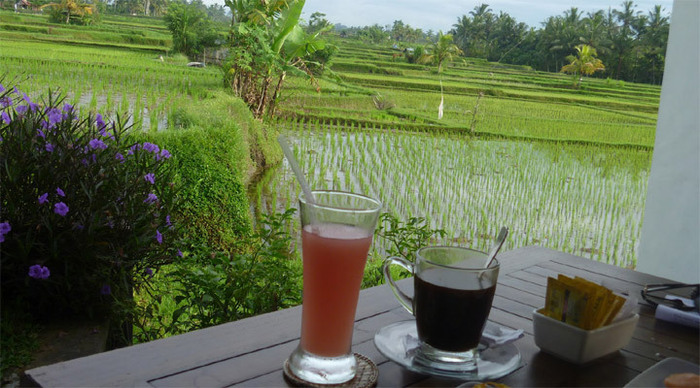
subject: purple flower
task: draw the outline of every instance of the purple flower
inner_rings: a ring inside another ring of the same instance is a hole
[[[12,105],[12,99],[8,96],[4,96],[6,97],[0,98],[0,106],[1,104],[3,108],[6,108]]]
[[[160,155],[160,157],[167,159],[168,159],[172,156],[170,152],[166,149],[162,149]]]
[[[150,268],[146,268],[144,272],[146,276],[147,274],[149,278],[153,277],[153,270]]]
[[[95,123],[98,129],[102,130],[104,129],[106,125],[101,114],[97,113]]]
[[[57,194],[62,197],[65,197],[65,192],[59,187],[57,187],[56,190]]]
[[[113,134],[108,132],[106,128],[102,128],[104,129],[101,129],[99,133],[100,133],[101,136],[110,138],[110,139],[114,140],[115,138]]]
[[[54,148],[54,146],[50,143],[46,143],[45,148],[47,152],[53,152]]]
[[[150,193],[144,201],[146,203],[150,204],[155,203],[158,199],[156,195],[152,193]]]
[[[9,114],[5,111],[4,111],[0,114],[0,118],[7,124],[10,124],[11,122],[11,120]]]
[[[89,147],[94,150],[95,149],[103,149],[101,150],[108,148],[107,144],[105,144],[102,140],[98,139],[91,139],[89,143]]]
[[[144,176],[144,179],[151,184],[154,184],[155,182],[155,177],[153,173],[149,173]]]
[[[159,147],[155,144],[148,142],[144,142],[143,145],[143,149],[149,152],[156,153],[157,153],[160,151]]]
[[[181,257],[185,257],[184,256],[181,250],[179,249],[178,248],[177,255],[177,256]]]
[[[28,108],[28,107],[24,105],[21,105],[16,107],[16,111],[18,114],[23,115],[27,112]]]
[[[72,112],[73,108],[74,107],[70,104],[66,103],[63,107],[63,112],[68,113]]]
[[[117,152],[115,155],[115,159],[121,162],[122,164],[124,161],[124,156],[120,153]]]
[[[4,235],[10,232],[11,230],[11,224],[10,226],[9,222],[2,222],[4,223],[0,223],[0,235]]]
[[[44,138],[45,140],[45,134],[41,129],[37,129],[37,136],[41,138]]]
[[[69,208],[66,204],[62,202],[59,202],[54,205],[54,213],[55,213],[61,216],[65,216],[68,212]]]
[[[171,218],[170,220],[170,215],[166,215],[165,222],[166,220],[166,226],[168,227],[172,227]]]
[[[39,204],[43,204],[47,202],[48,202],[48,193],[44,193],[38,197],[38,202]]]
[[[48,113],[49,125],[49,127],[53,128],[56,124],[61,122],[63,120],[63,116],[61,112],[56,108],[51,108]]]
[[[127,155],[133,155],[136,150],[140,149],[140,145],[139,144],[135,144],[133,145],[132,145],[127,153]]]
[[[4,86],[1,84],[0,85],[0,92],[4,92],[6,90]]]
[[[101,294],[104,295],[110,295],[111,293],[111,287],[108,285],[103,285],[100,291]]]
[[[29,276],[35,279],[40,279],[44,280],[48,278],[50,275],[50,271],[47,267],[37,264],[29,267],[28,276]]]
[[[38,106],[39,105],[35,103],[30,100],[26,93],[23,93],[23,98],[31,110],[33,112],[37,110]]]
[[[162,244],[163,240],[163,236],[162,235],[159,231],[160,230],[156,230],[156,241],[160,244]]]

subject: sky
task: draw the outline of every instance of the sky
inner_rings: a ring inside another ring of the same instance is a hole
[[[622,0],[457,0],[306,0],[302,17],[307,21],[313,12],[323,12],[331,23],[339,23],[349,26],[363,26],[377,24],[381,26],[392,25],[395,20],[400,20],[414,28],[448,32],[462,15],[468,15],[476,7],[483,3],[488,4],[490,9],[496,14],[502,11],[507,13],[519,22],[523,22],[532,27],[540,28],[542,23],[547,17],[561,15],[572,7],[577,7],[582,14],[599,10],[621,9]],[[670,16],[673,0],[633,0],[637,10],[646,15],[658,4],[665,8],[665,15]],[[700,1],[698,0],[678,0],[682,1]]]
[[[306,0],[302,16],[307,22],[314,12],[326,13],[326,19],[333,24],[339,23],[349,27],[354,26],[368,26],[377,24],[383,27],[393,25],[394,20],[400,20],[414,28],[427,30],[448,32],[462,15],[469,16],[469,12],[483,3],[488,4],[493,13],[497,15],[502,11],[507,13],[519,22],[523,22],[532,27],[541,28],[544,21],[550,16],[561,15],[572,7],[578,8],[582,15],[600,10],[621,9],[622,0]],[[633,0],[637,10],[646,15],[657,5],[664,7],[664,14],[670,17],[673,0]],[[202,0],[206,4],[217,4],[224,5],[224,0]],[[700,0],[676,0],[680,1],[700,1]]]

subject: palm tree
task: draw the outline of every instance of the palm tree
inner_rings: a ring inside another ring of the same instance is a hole
[[[441,31],[439,33],[437,42],[429,45],[428,48],[428,52],[422,56],[419,62],[424,63],[432,63],[438,65],[438,73],[442,72],[442,64],[447,61],[448,62],[462,54],[462,50],[453,43],[453,36],[450,34],[443,35]]]
[[[621,78],[623,63],[624,59],[633,48],[634,44],[634,33],[632,28],[634,24],[635,19],[639,12],[634,10],[635,6],[632,0],[625,0],[622,4],[622,10],[613,10],[612,13],[620,24],[616,30],[612,40],[615,53],[617,57],[617,69],[615,74],[617,79]]]
[[[605,69],[605,67],[600,59],[596,58],[597,53],[595,48],[588,45],[583,44],[575,47],[578,56],[570,55],[566,57],[570,62],[569,64],[562,67],[561,72],[573,74],[575,80],[577,79],[576,88],[580,87],[583,75],[591,75],[597,71],[601,71]]]
[[[66,16],[65,23],[69,25],[71,16],[76,16],[82,18],[86,15],[92,15],[95,11],[95,6],[91,4],[83,3],[77,0],[63,0],[59,3],[49,3],[41,6],[39,9],[42,9],[50,7],[61,13],[65,13]]]

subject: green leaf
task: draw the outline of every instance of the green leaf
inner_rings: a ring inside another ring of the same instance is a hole
[[[280,53],[282,46],[289,35],[298,24],[301,13],[305,3],[305,0],[297,0],[291,4],[289,8],[284,11],[280,16],[278,23],[278,30],[273,42],[272,48],[275,53]]]

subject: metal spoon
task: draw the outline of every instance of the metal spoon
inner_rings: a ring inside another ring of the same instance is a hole
[[[507,227],[502,227],[497,237],[496,241],[494,245],[488,253],[488,255],[485,266],[484,268],[488,268],[491,264],[494,259],[501,248],[507,236],[509,231]]]

